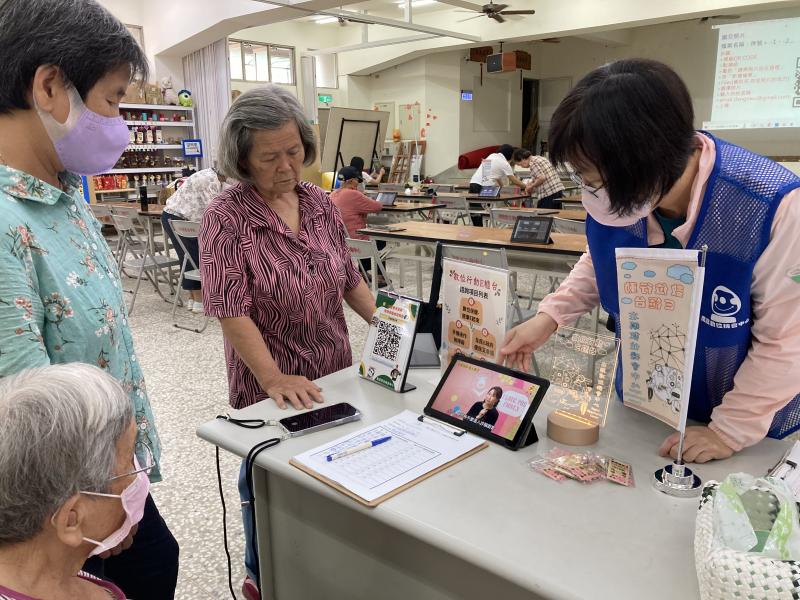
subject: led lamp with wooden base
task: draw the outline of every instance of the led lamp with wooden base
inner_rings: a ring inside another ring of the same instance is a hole
[[[556,442],[571,446],[585,446],[593,444],[597,442],[599,438],[599,425],[577,415],[557,409],[553,411],[548,415],[547,422],[547,434],[549,438]]]

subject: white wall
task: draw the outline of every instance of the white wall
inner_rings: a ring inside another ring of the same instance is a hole
[[[459,137],[460,119],[459,114],[461,52],[449,52],[429,55],[426,59],[426,102],[422,125],[426,130],[427,147],[425,161],[425,174],[435,175],[444,171],[456,163],[459,152],[457,141]],[[432,117],[426,119],[428,108]]]
[[[521,139],[521,111],[522,95],[519,72],[496,74],[487,74],[484,69],[482,86],[480,82],[480,64],[461,60],[460,88],[453,90],[456,95],[463,89],[473,91],[473,101],[460,102],[460,120],[458,146],[460,154],[488,146],[506,143],[519,146]]]
[[[98,2],[113,14],[117,18],[124,23],[128,25],[136,25],[141,26],[144,18],[142,3],[137,0],[98,0]]]
[[[532,76],[536,78],[572,77],[574,83],[591,70],[610,61],[631,57],[651,58],[665,62],[674,68],[687,84],[694,103],[696,128],[701,128],[703,120],[710,119],[716,62],[718,34],[708,23],[702,24],[692,21],[636,28],[631,31],[631,45],[617,47],[609,47],[575,38],[564,38],[560,44],[535,44],[533,51],[534,70]],[[771,155],[800,155],[800,136],[797,129],[728,131],[720,132],[722,137],[760,153]],[[764,11],[743,16],[741,22],[800,16],[800,7],[788,10]]]
[[[329,27],[319,25],[306,21],[292,21],[279,24],[250,28],[232,33],[229,37],[251,41],[295,47],[295,64],[296,86],[285,85],[295,96],[302,98],[303,93],[300,70],[300,57],[311,49],[346,43],[356,43],[360,38],[360,28],[356,26],[340,27],[336,25]],[[340,76],[340,88],[317,88],[317,93],[334,96],[332,106],[348,106],[347,99],[346,79],[343,87]],[[232,90],[246,91],[261,84],[253,82],[231,81]],[[317,102],[320,107],[327,105]]]

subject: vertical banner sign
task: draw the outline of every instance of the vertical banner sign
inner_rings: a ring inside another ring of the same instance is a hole
[[[687,416],[704,274],[704,269],[700,263],[700,252],[696,250],[617,248],[616,252],[620,321],[624,404],[655,417],[680,431],[684,430]]]
[[[447,367],[453,355],[457,353],[498,363],[500,346],[506,333],[508,292],[510,279],[509,271],[450,259],[443,259],[443,298],[441,360],[443,370]]]
[[[403,391],[413,346],[420,304],[418,300],[398,295],[382,289],[377,295],[375,311],[371,320],[370,327],[359,367],[359,376],[399,392]]]

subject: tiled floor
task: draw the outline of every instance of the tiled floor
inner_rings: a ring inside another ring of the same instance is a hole
[[[131,319],[137,351],[144,370],[150,397],[164,450],[163,461],[164,481],[153,487],[153,495],[181,547],[181,563],[177,596],[179,600],[223,599],[229,597],[225,556],[222,539],[222,516],[216,478],[214,448],[196,437],[195,430],[202,423],[225,411],[227,406],[227,390],[221,330],[218,322],[212,321],[205,333],[199,334],[172,328],[170,315],[171,305],[164,303],[148,285],[143,284]],[[243,541],[236,480],[240,460],[222,451],[221,467],[228,512],[228,527],[233,566],[233,582],[238,595],[243,575],[242,561]],[[368,327],[352,311],[345,309],[354,355],[361,352]],[[393,280],[397,274],[396,265],[390,265],[389,272]],[[198,319],[179,308],[181,318]],[[522,290],[531,283],[524,280],[519,283]],[[426,270],[425,279],[430,282],[430,272]],[[126,288],[131,289],[131,281],[125,281]]]

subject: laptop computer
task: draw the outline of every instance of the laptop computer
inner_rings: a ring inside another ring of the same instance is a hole
[[[377,195],[376,200],[384,206],[394,206],[396,202],[397,192],[379,192]]]
[[[501,190],[500,186],[483,186],[479,194],[480,197],[496,197],[500,195]]]

